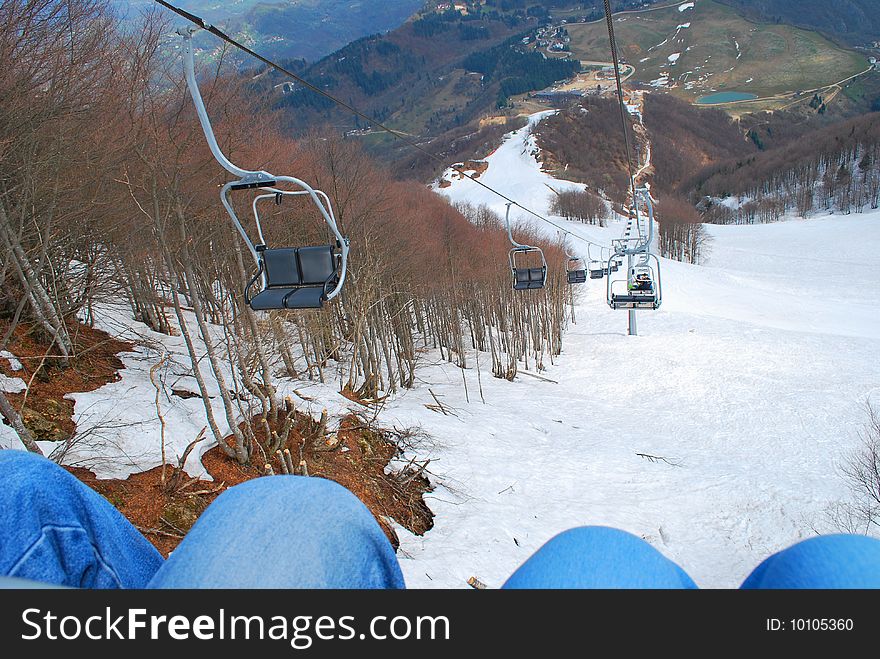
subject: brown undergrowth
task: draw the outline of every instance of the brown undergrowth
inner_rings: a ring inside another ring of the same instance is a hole
[[[327,447],[316,448],[311,440],[304,442],[304,431],[315,421],[302,414],[287,446],[299,461],[299,446],[310,477],[326,478],[340,484],[356,495],[372,513],[395,548],[400,544],[391,521],[419,535],[433,527],[433,515],[422,496],[432,488],[418,466],[412,465],[398,472],[386,473],[386,467],[401,451],[391,433],[364,426],[361,418],[353,415],[344,419],[338,431],[321,442]],[[216,497],[228,488],[255,478],[265,477],[264,469],[255,466],[238,464],[215,446],[202,456],[202,462],[213,481],[193,479],[171,465],[166,466],[164,484],[161,467],[134,474],[124,480],[98,480],[93,472],[82,468],[68,468],[74,475],[108,499],[121,512],[166,556],[177,546],[201,514]],[[272,455],[270,463],[277,474],[283,473],[279,459]]]
[[[387,466],[401,454],[406,433],[380,429],[363,416],[352,414],[343,419],[337,431],[329,432],[309,415],[298,411],[286,445],[298,466],[303,460],[309,476],[333,480],[354,493],[372,513],[396,549],[399,544],[393,521],[419,535],[433,527],[433,515],[422,496],[432,489],[422,466],[412,463],[394,473]],[[254,456],[255,465],[240,465],[215,446],[202,456],[202,462],[213,481],[191,478],[171,464],[154,468],[122,479],[101,480],[89,469],[68,466],[70,472],[108,500],[139,529],[166,557],[179,543],[209,504],[226,489],[248,480],[265,476],[264,461]],[[7,349],[21,361],[25,369],[13,372],[6,359],[0,359],[0,372],[30,382],[23,417],[39,439],[68,440],[77,430],[72,420],[73,402],[65,399],[66,394],[91,391],[120,378],[118,371],[125,367],[117,354],[134,349],[131,344],[119,341],[101,331],[78,325],[70,327],[71,335],[76,337],[77,354],[65,365],[47,351],[44,338],[25,324],[17,328]],[[17,410],[25,400],[25,393],[7,395]],[[274,455],[267,458],[275,473],[283,473],[279,459]],[[262,428],[257,418],[252,426]],[[351,399],[357,394],[346,392]]]
[[[117,355],[135,349],[132,344],[116,339],[101,331],[81,324],[69,323],[68,330],[75,349],[73,355],[66,362],[50,346],[43,332],[36,325],[20,324],[15,328],[6,347],[22,364],[23,370],[13,371],[7,359],[0,359],[0,373],[23,380],[29,387],[29,391],[16,394],[6,394],[9,400],[22,417],[25,424],[37,438],[58,441],[71,438],[77,430],[72,418],[75,403],[65,398],[66,394],[90,392],[121,378],[118,372],[125,367]],[[8,328],[8,321],[0,319],[0,335],[4,335]]]

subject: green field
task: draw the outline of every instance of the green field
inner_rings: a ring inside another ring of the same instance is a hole
[[[677,7],[619,15],[614,21],[621,57],[638,69],[630,81],[669,87],[677,94],[691,100],[720,91],[738,91],[751,93],[763,98],[825,87],[865,70],[869,64],[864,56],[838,47],[817,33],[788,26],[752,23],[740,16],[732,9],[708,0],[698,0],[695,8],[680,12]],[[573,56],[586,61],[610,61],[607,31],[604,22],[566,25],[571,38],[570,48]],[[678,61],[671,65],[668,57],[680,53]],[[690,28],[678,28],[684,23],[690,23]]]

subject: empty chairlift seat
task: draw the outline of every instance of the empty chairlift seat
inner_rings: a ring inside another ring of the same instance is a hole
[[[337,261],[332,245],[291,248],[263,249],[260,253],[260,268],[257,274],[247,287],[246,295],[248,303],[254,311],[278,309],[314,309],[321,308],[326,297],[327,290],[335,286],[337,279]],[[253,297],[249,297],[249,292],[254,285],[262,281],[265,275],[265,287]]]
[[[513,268],[514,278],[513,290],[519,290],[540,289],[544,287],[546,278],[546,267],[540,267],[536,268]]]
[[[568,259],[567,280],[569,284],[579,284],[586,283],[588,277],[586,269],[582,265],[581,259],[569,256]]]

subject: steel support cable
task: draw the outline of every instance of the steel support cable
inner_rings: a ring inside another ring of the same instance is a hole
[[[153,0],[157,3],[218,38],[297,82],[306,88],[318,94],[379,129],[391,135],[413,149],[445,167],[445,161],[402,133],[369,116],[352,105],[336,97],[279,64],[263,56],[237,41],[218,28],[208,23],[203,19],[164,0]],[[481,181],[475,176],[461,172],[461,174],[483,188],[516,207],[568,235],[589,245],[604,248],[604,246],[581,236],[543,216]]]

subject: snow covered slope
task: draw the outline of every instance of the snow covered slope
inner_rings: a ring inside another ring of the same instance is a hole
[[[825,509],[850,493],[837,467],[859,443],[857,434],[867,420],[862,405],[869,395],[880,404],[880,315],[869,265],[880,248],[880,212],[751,226],[707,227],[714,241],[708,261],[699,267],[663,260],[664,305],[659,312],[639,312],[639,337],[626,337],[626,313],[611,311],[604,302],[604,281],[581,285],[576,321],[565,337],[564,352],[542,376],[555,383],[520,374],[513,383],[490,377],[485,356],[480,376],[473,354],[464,372],[435,357],[420,369],[416,388],[391,399],[378,421],[387,426],[421,426],[433,439],[417,449],[420,458],[430,457],[435,492],[427,496],[437,525],[422,538],[401,529],[401,561],[409,587],[465,587],[470,575],[496,587],[537,548],[556,533],[578,525],[612,525],[640,535],[685,567],[702,587],[734,587],[767,555],[817,531],[832,531]],[[159,402],[168,424],[168,454],[174,459],[205,424],[201,400],[170,395],[172,389],[195,391],[181,337],[161,336],[130,320],[127,308],[102,312],[100,327],[140,345],[126,356],[122,379],[92,393],[75,395],[77,425],[92,438],[70,456],[95,468],[101,476],[120,476],[160,464],[160,429],[149,371],[165,354],[167,361],[158,376],[166,389]],[[554,190],[581,188],[579,184],[557,181],[540,171],[534,143],[526,129],[516,132],[491,157],[481,180],[545,214]],[[317,415],[324,406],[338,419],[353,404],[336,394],[336,384],[285,383],[280,388]],[[457,202],[486,203],[503,214],[504,202],[469,180],[452,180],[441,192]],[[624,231],[621,221],[604,228],[567,224],[576,232],[605,245]],[[445,415],[425,408],[434,402],[431,391],[455,414]],[[18,441],[0,426],[0,446]],[[203,472],[195,454],[187,465],[192,474]],[[221,401],[211,400],[224,430]],[[571,246],[586,256],[582,243]],[[542,226],[555,239],[555,228]]]
[[[562,356],[543,375],[556,383],[521,375],[512,384],[482,375],[483,404],[474,368],[466,372],[471,402],[465,400],[460,370],[438,363],[421,371],[422,385],[393,402],[384,417],[400,424],[421,424],[435,439],[432,468],[438,487],[430,499],[437,526],[421,539],[401,531],[403,566],[409,587],[462,587],[471,575],[498,587],[516,567],[555,533],[582,524],[612,525],[640,535],[684,567],[704,587],[736,587],[765,556],[817,531],[830,531],[826,507],[849,496],[838,466],[859,443],[857,433],[867,420],[862,406],[867,396],[880,394],[880,360],[876,359],[880,325],[880,308],[871,292],[869,264],[880,246],[880,214],[835,216],[757,226],[707,227],[714,241],[707,263],[698,267],[663,260],[665,300],[660,312],[639,312],[640,337],[626,337],[626,313],[611,311],[604,302],[604,282],[584,284]],[[482,181],[546,213],[552,187],[568,186],[541,174],[525,129],[512,135],[492,157]],[[456,182],[440,191],[454,200],[488,203],[501,213],[504,204],[468,180]],[[622,233],[620,223],[604,229],[571,225],[578,233],[605,243]],[[429,386],[445,403],[459,410],[457,417],[425,412]]]

